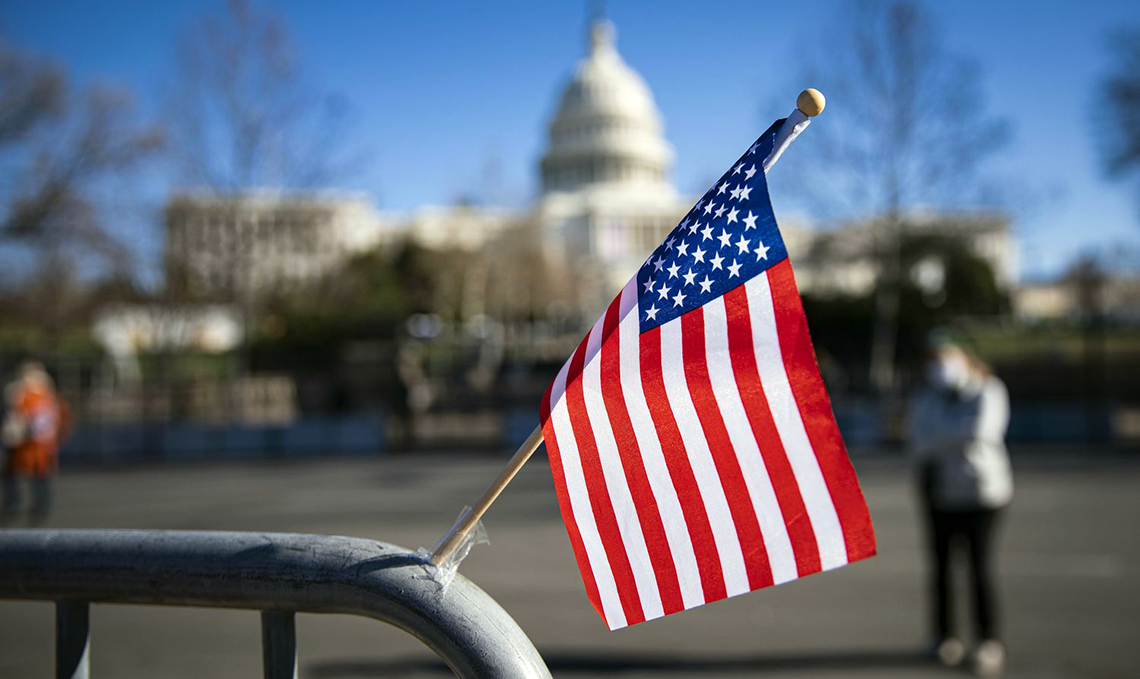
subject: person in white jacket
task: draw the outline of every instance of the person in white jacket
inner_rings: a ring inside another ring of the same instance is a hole
[[[909,448],[917,472],[922,502],[928,524],[933,566],[931,589],[934,635],[933,654],[946,665],[957,665],[966,658],[966,646],[955,633],[950,587],[950,564],[954,555],[963,551],[969,557],[975,625],[979,643],[973,658],[975,671],[982,676],[998,676],[1003,670],[1006,653],[999,637],[992,562],[995,527],[1002,509],[1010,503],[1013,493],[1011,467],[1004,441],[1009,418],[1009,397],[1004,383],[979,359],[944,339],[935,339],[927,369],[926,384],[916,392],[910,404],[908,428]]]

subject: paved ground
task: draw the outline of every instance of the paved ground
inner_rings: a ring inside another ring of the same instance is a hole
[[[880,555],[870,561],[609,634],[588,604],[557,511],[546,460],[537,457],[515,481],[487,518],[492,545],[478,546],[461,570],[500,601],[537,643],[556,677],[714,677],[934,677],[954,674],[923,665],[917,655],[925,637],[924,559],[905,469],[896,461],[875,459],[858,462],[880,540]],[[1010,677],[1140,677],[1140,492],[1140,462],[1098,460],[1087,464],[1074,460],[1018,464],[1018,496],[1003,527],[1000,567],[1011,659]],[[497,460],[434,457],[273,465],[222,465],[70,473],[61,478],[55,526],[295,531],[372,537],[412,547],[431,544],[497,470]],[[99,605],[92,610],[94,677],[260,677],[257,613]],[[329,679],[447,676],[421,646],[397,631],[361,618],[310,615],[298,618],[302,677]],[[46,604],[0,602],[0,678],[50,677],[53,645],[52,608]]]

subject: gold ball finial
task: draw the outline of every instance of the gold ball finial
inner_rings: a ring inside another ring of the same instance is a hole
[[[818,115],[824,110],[826,103],[824,95],[819,91],[813,88],[809,88],[802,91],[797,98],[797,108],[810,118]]]

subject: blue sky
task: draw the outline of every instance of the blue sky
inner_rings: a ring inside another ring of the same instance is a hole
[[[536,188],[536,166],[557,95],[584,48],[587,2],[436,2],[298,1],[268,3],[287,19],[308,77],[325,90],[346,96],[353,109],[355,143],[375,153],[375,163],[344,184],[372,194],[380,208],[402,210],[468,195],[524,205]],[[1133,2],[1042,0],[1033,2],[921,1],[940,25],[947,48],[980,63],[991,112],[1009,118],[1016,138],[993,162],[996,173],[1010,178],[1018,196],[1011,206],[1026,274],[1037,277],[1059,271],[1077,252],[1122,243],[1140,246],[1140,218],[1131,186],[1105,179],[1096,153],[1091,118],[1099,79],[1111,66],[1104,38],[1114,26],[1140,22],[1140,4]],[[798,49],[837,7],[831,0],[789,2],[639,2],[611,0],[606,11],[617,25],[619,50],[651,85],[665,119],[667,137],[676,149],[675,180],[681,190],[696,195],[768,124],[775,101],[794,101]],[[109,2],[105,0],[27,2],[7,0],[0,5],[0,29],[9,40],[62,63],[79,82],[111,82],[130,86],[148,111],[170,78],[174,38],[181,27],[215,5],[187,0]],[[169,180],[158,178],[148,190],[157,203],[169,188]],[[499,180],[491,186],[482,178],[487,167],[498,167]],[[773,180],[773,202],[781,206],[780,182]]]

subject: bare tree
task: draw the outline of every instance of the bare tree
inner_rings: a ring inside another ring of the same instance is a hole
[[[1096,108],[1101,123],[1098,127],[1104,160],[1107,170],[1114,176],[1140,175],[1140,26],[1121,30],[1111,36],[1110,43],[1115,60],[1114,69],[1102,84]]]
[[[78,96],[69,91],[64,74],[53,64],[25,54],[8,45],[0,43],[0,161],[5,177],[0,187],[0,244],[32,255],[20,259],[31,264],[23,273],[31,275],[28,289],[37,288],[38,320],[49,326],[58,325],[66,311],[64,302],[75,293],[76,270],[98,261],[118,274],[130,269],[131,251],[109,226],[107,198],[109,183],[126,178],[160,147],[161,137],[156,129],[136,122],[129,95],[106,88],[97,88]]]
[[[45,252],[76,248],[92,251],[120,264],[128,252],[102,222],[96,202],[91,195],[101,180],[133,169],[161,145],[161,136],[154,128],[140,128],[132,124],[129,97],[108,90],[95,90],[86,97],[70,121],[63,121],[45,134],[42,142],[33,149],[16,150],[15,153],[26,153],[30,161],[19,176],[15,191],[7,197],[2,233],[6,238]]]
[[[819,62],[806,65],[806,80],[828,94],[827,122],[812,130],[813,144],[796,152],[800,162],[812,166],[804,175],[816,207],[836,216],[872,218],[878,268],[870,370],[871,384],[882,393],[894,387],[900,288],[900,244],[907,217],[917,206],[947,206],[991,199],[980,176],[981,165],[1008,139],[1007,123],[986,113],[977,66],[944,50],[933,22],[914,3],[859,0],[847,3],[818,52]]]
[[[346,106],[341,98],[317,94],[304,80],[282,18],[244,0],[230,0],[183,31],[177,45],[175,74],[167,98],[167,119],[185,182],[222,193],[234,193],[254,187],[305,188],[328,182],[355,160],[342,153]]]
[[[58,120],[63,113],[65,82],[63,74],[52,64],[32,58],[5,44],[0,44],[0,148],[24,139],[35,129],[48,121]]]

